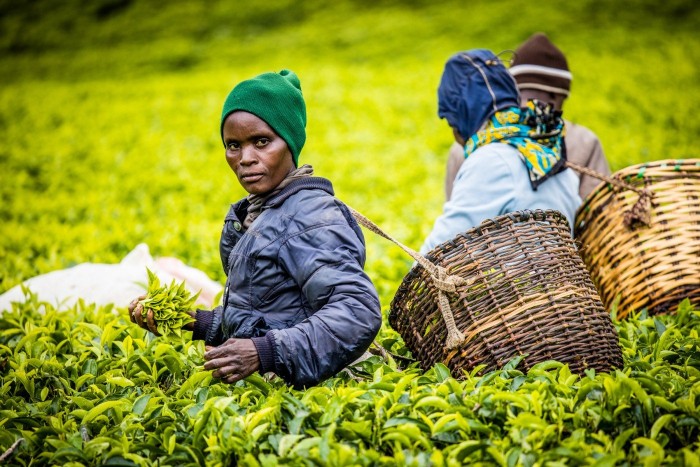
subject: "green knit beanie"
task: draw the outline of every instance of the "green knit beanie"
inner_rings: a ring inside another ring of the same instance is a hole
[[[255,115],[265,121],[287,144],[292,154],[295,166],[297,166],[299,155],[305,142],[306,108],[301,89],[300,81],[295,73],[285,69],[278,73],[272,72],[264,73],[248,80],[243,81],[236,85],[229,94],[224,104],[221,119],[221,133],[223,142],[223,126],[227,116],[236,111],[245,111]]]

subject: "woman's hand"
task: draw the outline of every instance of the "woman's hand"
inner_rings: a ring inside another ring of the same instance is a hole
[[[141,327],[151,332],[157,336],[161,335],[157,329],[152,310],[147,310],[144,314],[144,309],[142,303],[139,302],[145,299],[147,295],[141,295],[135,299],[130,303],[128,308],[131,321],[137,324]]]
[[[219,346],[211,348],[204,354],[204,359],[208,361],[204,364],[204,370],[214,370],[211,376],[218,378],[227,383],[234,383],[250,375],[259,369],[260,364],[258,354],[255,345],[251,339],[241,339],[231,338]]]

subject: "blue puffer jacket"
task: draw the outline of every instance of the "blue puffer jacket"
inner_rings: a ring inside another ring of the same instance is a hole
[[[245,233],[241,226],[249,203],[245,199],[233,205],[225,219],[220,245],[221,260],[228,276],[222,306],[210,312],[198,312],[193,339],[204,339],[208,345],[218,345],[232,337],[253,339],[261,361],[260,373],[272,371],[297,388],[313,385],[333,375],[362,355],[372,342],[381,325],[381,313],[377,293],[369,277],[363,272],[365,249],[363,234],[345,205],[335,198],[331,182],[320,177],[307,177],[293,182],[267,201],[260,215]]]

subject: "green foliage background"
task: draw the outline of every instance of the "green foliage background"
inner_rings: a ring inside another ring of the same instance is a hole
[[[460,1],[312,1],[270,0],[265,2],[108,0],[0,1],[0,293],[34,275],[84,262],[117,262],[138,243],[147,242],[155,255],[176,256],[223,282],[217,246],[222,221],[229,204],[244,195],[224,161],[218,130],[221,103],[233,85],[260,72],[290,68],[299,74],[308,107],[308,140],[300,159],[333,182],[338,196],[408,245],[418,247],[442,208],[444,167],[452,133],[436,115],[436,89],[444,61],[451,53],[469,48],[512,49],[534,31],[544,31],[565,52],[574,75],[573,92],[564,109],[567,117],[597,132],[614,170],[648,160],[697,157],[700,44],[700,8],[692,1],[581,0],[576,2]],[[401,251],[368,232],[368,269],[386,308],[410,262]],[[339,457],[341,443],[320,424],[314,427]],[[697,362],[684,380],[686,394],[697,394]],[[671,437],[669,460],[685,459],[678,437]],[[367,444],[378,456],[396,454],[392,443]],[[404,452],[417,462],[433,450],[419,445]],[[631,462],[641,462],[644,450],[622,442]],[[5,394],[30,397],[12,384],[4,369]],[[3,342],[18,359],[17,334],[9,332]],[[105,460],[108,450],[97,450],[92,462]],[[697,324],[682,334],[697,341]],[[333,381],[329,386],[346,392],[343,380]],[[0,439],[0,448],[8,448],[11,438]],[[382,338],[392,339],[391,329],[383,329]],[[518,458],[527,464],[546,458]],[[635,436],[650,435],[640,427]],[[583,438],[598,435],[584,430]],[[47,443],[33,449],[48,450]]]

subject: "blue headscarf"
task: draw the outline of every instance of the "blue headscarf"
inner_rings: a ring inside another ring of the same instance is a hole
[[[460,134],[466,141],[497,111],[506,108],[519,106],[519,93],[515,80],[501,62],[491,51],[484,49],[475,49],[469,51],[457,53],[447,61],[438,90],[438,114],[440,118],[445,118],[452,127],[457,129]]]

